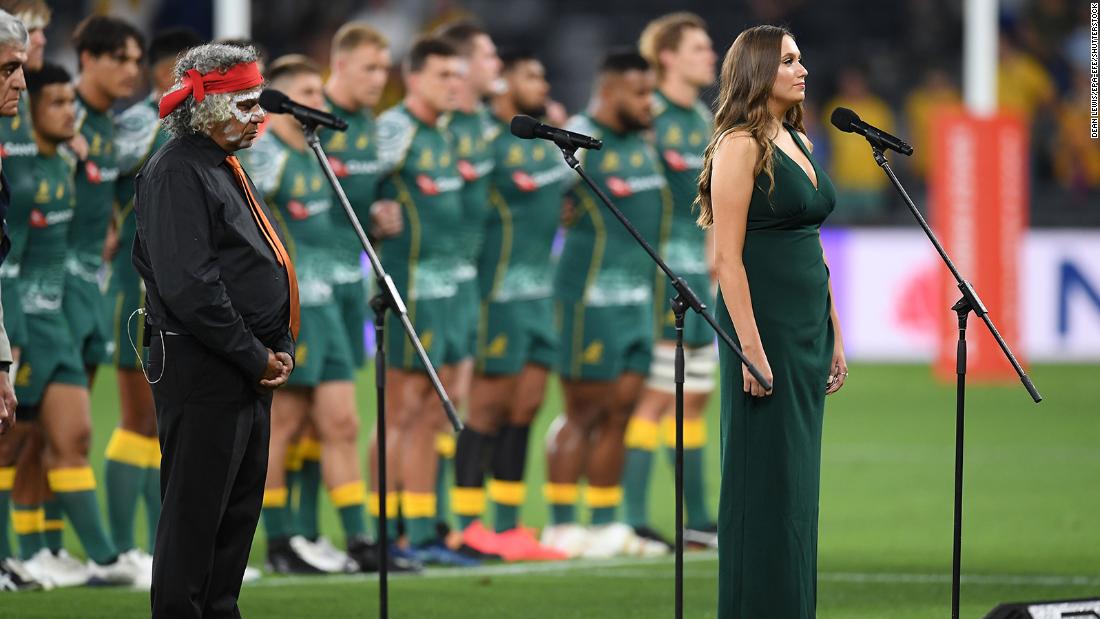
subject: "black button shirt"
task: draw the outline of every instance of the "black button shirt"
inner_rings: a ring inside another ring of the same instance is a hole
[[[137,229],[131,260],[147,286],[147,321],[151,329],[191,335],[232,362],[252,381],[259,381],[267,365],[266,347],[294,355],[294,345],[289,329],[289,296],[287,274],[260,231],[242,191],[226,161],[227,153],[206,135],[190,135],[171,139],[149,159],[136,177],[134,205]],[[271,211],[262,205],[269,219]],[[262,195],[252,186],[253,195]]]

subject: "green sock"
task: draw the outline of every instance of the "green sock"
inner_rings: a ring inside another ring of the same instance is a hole
[[[134,548],[134,527],[139,495],[144,486],[147,469],[141,466],[136,466],[108,458],[104,467],[104,480],[107,498],[107,509],[112,541],[122,553]]]
[[[365,535],[366,531],[364,508],[362,504],[359,504],[346,506],[338,508],[338,513],[346,538]]]
[[[713,523],[708,512],[706,501],[704,477],[704,460],[702,448],[684,449],[684,496],[687,528],[701,529]],[[670,455],[674,463],[675,452],[671,449]]]
[[[398,519],[395,517],[391,517],[387,519],[387,534],[388,542],[391,544],[395,543],[398,537]],[[372,517],[375,534],[376,539],[380,537],[381,525],[380,517],[376,516]]]
[[[519,506],[515,505],[510,505],[494,502],[494,532],[501,533],[518,527]]]
[[[151,555],[156,544],[156,534],[162,505],[160,491],[160,471],[159,467],[147,467],[144,487],[142,492],[147,522],[148,550]]]
[[[441,449],[439,454],[435,492],[436,500],[436,522],[443,523],[450,529],[450,492],[454,459],[453,454],[454,439],[449,436],[440,435],[440,439],[451,438],[450,444],[452,448],[449,455]],[[459,526],[464,530],[468,523],[464,526],[460,521]]]
[[[53,469],[48,472],[49,485],[82,544],[88,557],[98,564],[103,565],[111,563],[117,559],[118,553],[114,545],[109,538],[103,524],[95,491],[95,481],[92,469],[87,467]]]
[[[627,449],[623,474],[624,506],[624,518],[626,523],[632,526],[642,526],[648,524],[648,492],[654,452],[648,449],[632,447]]]
[[[63,547],[64,514],[61,506],[57,499],[53,498],[45,502],[44,506],[45,524],[44,538],[47,547],[54,553],[59,552]]]
[[[595,526],[609,524],[615,522],[616,510],[615,506],[609,507],[599,507],[591,509],[591,515],[590,524]]]
[[[14,467],[0,467],[0,560],[8,558],[12,556],[12,551],[9,534],[10,518],[10,505],[11,489],[14,479]]]
[[[265,489],[262,504],[262,518],[264,523],[265,531],[268,540],[290,537],[291,533],[291,525],[287,505],[287,488],[277,488],[275,489]]]
[[[551,522],[555,525],[576,523],[576,508],[575,504],[551,504]]]
[[[299,477],[297,519],[298,529],[302,535],[312,540],[319,536],[318,512],[318,506],[321,483],[321,470],[320,459],[303,459]]]
[[[46,547],[43,531],[44,525],[44,514],[41,504],[26,504],[12,503],[12,518],[19,550],[20,559],[27,560]]]
[[[365,485],[360,479],[336,487],[329,490],[330,501],[337,510],[346,539],[365,535],[366,531],[365,516],[365,508],[366,490]]]
[[[435,517],[407,518],[407,531],[410,545],[419,546],[433,541],[436,537]]]

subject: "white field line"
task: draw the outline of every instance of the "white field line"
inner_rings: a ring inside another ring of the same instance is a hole
[[[670,557],[652,559],[625,558],[595,561],[569,561],[497,565],[463,569],[429,569],[419,576],[395,575],[394,580],[476,578],[528,575],[565,576],[582,571],[586,578],[626,578],[664,580],[672,577],[672,565]],[[963,584],[983,586],[1063,586],[1100,587],[1100,575],[1037,575],[963,574],[962,579]],[[951,579],[949,574],[834,572],[819,572],[819,580],[825,582],[884,584],[949,584]],[[345,575],[273,577],[246,584],[245,587],[312,586],[327,584],[378,582],[375,575]],[[694,552],[685,556],[685,565],[716,560],[718,554],[711,552]],[[716,571],[688,567],[685,571],[685,578],[710,578],[716,576]],[[649,570],[633,570],[628,568],[658,564],[668,568],[668,574],[655,573]]]

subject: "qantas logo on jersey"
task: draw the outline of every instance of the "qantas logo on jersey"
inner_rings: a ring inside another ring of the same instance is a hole
[[[8,157],[13,156],[17,157],[26,156],[33,156],[38,154],[38,149],[36,143],[32,142],[28,143],[5,143],[0,146],[0,157]]]
[[[474,164],[466,160],[458,160],[457,165],[458,171],[465,181],[470,182],[475,181],[483,177],[493,170],[493,162],[489,160]]]
[[[297,200],[290,200],[287,204],[287,210],[291,217],[296,220],[304,220],[314,216],[328,211],[332,204],[327,200],[316,200],[304,203]]]
[[[334,172],[338,178],[344,178],[350,176],[354,176],[380,173],[383,168],[382,162],[378,160],[349,160],[345,161],[330,155],[329,160]]]
[[[434,179],[425,174],[421,174],[416,177],[416,183],[421,192],[428,196],[434,196],[444,192],[456,191],[462,188],[463,184],[463,179],[459,177],[442,177]]]
[[[32,209],[30,216],[29,223],[32,228],[42,229],[54,225],[71,221],[73,217],[73,212],[71,209],[55,211],[48,213],[44,213],[38,209]]]
[[[607,178],[607,186],[611,193],[616,197],[622,198],[631,196],[641,192],[663,188],[666,184],[665,178],[661,175],[651,175],[649,176],[635,177],[624,179],[612,176]]]
[[[100,184],[106,182],[112,182],[118,179],[119,171],[117,168],[101,168],[93,161],[85,161],[85,172],[88,181],[93,184]]]
[[[534,174],[530,174],[522,170],[515,170],[512,174],[512,180],[520,191],[527,192],[532,192],[544,187],[560,181],[570,170],[564,167],[557,167],[552,169],[540,172]]]
[[[701,169],[703,165],[703,158],[693,153],[682,153],[672,149],[668,149],[664,151],[663,156],[670,170],[677,172],[681,172]]]
[[[328,159],[335,175],[339,178],[346,178],[349,174],[348,169],[344,162],[337,158],[329,155]]]

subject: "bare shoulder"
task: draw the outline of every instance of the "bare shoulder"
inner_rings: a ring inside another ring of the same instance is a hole
[[[715,166],[730,167],[754,167],[759,154],[759,146],[749,132],[740,130],[727,132],[719,137],[714,149]]]

